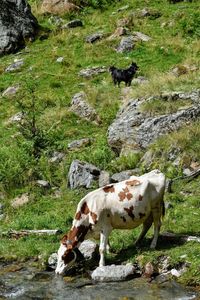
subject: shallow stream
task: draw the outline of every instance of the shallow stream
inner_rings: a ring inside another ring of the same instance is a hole
[[[56,276],[53,271],[40,271],[30,263],[17,264],[15,263],[10,264],[0,263],[0,300],[5,299],[28,300],[37,300],[41,299],[46,300],[50,299],[61,300],[67,299],[74,300],[95,300],[106,299],[110,300],[114,299],[127,300],[181,300],[200,299],[196,293],[186,289],[179,285],[174,281],[169,281],[160,283],[154,282],[149,283],[146,278],[138,278],[123,282],[101,283],[94,283],[88,278],[80,277],[66,277]]]

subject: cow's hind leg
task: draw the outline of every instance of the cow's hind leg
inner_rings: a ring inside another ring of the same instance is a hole
[[[138,246],[139,244],[145,236],[148,231],[150,228],[153,222],[153,216],[151,213],[148,218],[147,218],[143,224],[143,228],[142,231],[139,236],[135,243],[135,246]]]
[[[156,208],[152,209],[152,210],[154,226],[154,234],[153,239],[151,243],[150,248],[153,249],[155,248],[157,243],[158,237],[160,231],[161,223],[161,212],[160,208]]]
[[[105,264],[105,255],[107,248],[108,242],[108,238],[110,233],[112,229],[110,228],[103,228],[105,229],[101,230],[100,237],[100,248],[99,246],[100,257],[99,266],[104,266]]]

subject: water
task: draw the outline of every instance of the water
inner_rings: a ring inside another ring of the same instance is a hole
[[[0,265],[0,300],[6,299],[27,300],[64,300],[68,299],[73,300],[101,300],[99,299],[112,300],[116,299],[123,300],[186,300],[199,299],[195,293],[187,290],[173,281],[160,284],[153,282],[149,283],[145,278],[138,278],[123,282],[103,283],[94,283],[89,278],[81,276],[75,278],[56,276],[54,272],[45,271],[41,272],[35,267],[29,263],[16,265],[15,263],[8,265]]]

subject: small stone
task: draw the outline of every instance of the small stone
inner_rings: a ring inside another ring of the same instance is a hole
[[[128,37],[123,37],[121,40],[120,44],[116,49],[116,51],[120,53],[124,52],[128,51],[127,52],[131,51],[134,47],[135,46],[134,41],[134,37],[132,36],[126,36]]]
[[[13,64],[9,65],[5,70],[5,72],[10,72],[15,71],[21,69],[21,67],[22,67],[24,63],[23,59],[19,59],[21,60],[15,60]]]
[[[171,269],[171,274],[176,277],[180,277],[181,275],[181,274],[178,270],[174,269]]]
[[[73,150],[79,148],[90,145],[91,141],[91,139],[89,138],[82,138],[84,139],[76,140],[68,144],[68,148],[69,150]]]
[[[99,245],[94,242],[90,240],[84,240],[79,247],[79,251],[83,254],[84,258],[88,260],[91,259],[92,259],[98,255],[98,251]]]
[[[17,197],[11,201],[11,205],[13,208],[17,208],[24,205],[25,204],[26,204],[30,201],[28,193],[25,193],[21,195],[22,196]]]
[[[19,88],[19,85],[15,85],[17,86],[12,86],[7,88],[2,94],[3,97],[10,97],[14,96],[17,92]]]
[[[193,173],[189,168],[185,168],[183,171],[183,175],[188,176],[189,176]]]
[[[44,180],[37,180],[36,182],[39,187],[49,189],[51,186],[49,182]]]
[[[134,36],[135,40],[140,41],[147,42],[151,40],[151,37],[148,36],[140,32],[133,32],[133,38]]]
[[[86,77],[84,78],[89,78],[96,75],[103,73],[105,73],[107,71],[106,67],[102,66],[103,67],[93,67],[84,69],[79,72],[79,76]]]
[[[70,28],[81,27],[83,26],[83,24],[81,20],[77,19],[73,20],[62,26],[62,29]]]
[[[49,160],[50,163],[54,163],[62,161],[62,160],[65,156],[65,154],[64,153],[55,151],[52,156]]]
[[[57,262],[58,258],[58,254],[56,253],[52,253],[48,259],[48,266],[53,269],[56,269]]]
[[[93,34],[92,34],[86,37],[85,40],[87,43],[93,43],[103,38],[103,34],[101,33],[95,33]]]
[[[22,112],[19,112],[13,116],[10,118],[9,118],[8,122],[10,123],[19,122],[23,119],[24,115]]]
[[[56,59],[56,62],[61,63],[63,62],[64,58],[62,57],[60,57]]]
[[[144,275],[143,273],[144,277],[148,278],[152,277],[152,276],[154,272],[154,268],[151,262],[148,262],[145,266],[144,271]]]

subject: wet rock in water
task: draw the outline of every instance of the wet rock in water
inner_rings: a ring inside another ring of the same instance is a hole
[[[92,34],[86,37],[85,40],[87,43],[93,43],[103,38],[103,34],[101,33],[95,33],[93,34]]]
[[[110,184],[110,176],[109,172],[105,171],[101,171],[99,178],[99,187],[102,187],[107,185]]]
[[[62,28],[62,29],[73,28],[78,27],[82,27],[83,26],[83,22],[79,19],[74,19],[76,20],[73,20],[69,22],[68,23],[63,25]]]
[[[14,63],[13,63],[6,68],[5,71],[6,72],[12,72],[18,70],[20,70],[23,65],[24,65],[24,60],[22,59],[18,59],[20,60],[15,60]]]
[[[13,208],[17,208],[21,206],[22,206],[30,201],[30,199],[28,193],[26,193],[22,194],[22,195],[15,198],[11,201],[11,205]]]
[[[80,93],[75,94],[71,102],[71,111],[73,112],[79,116],[89,121],[93,121],[96,123],[100,123],[100,119],[96,112],[94,108],[91,107],[88,103],[86,94],[84,92],[80,92]]]
[[[3,97],[8,97],[9,98],[15,95],[19,89],[19,85],[15,85],[17,86],[11,86],[6,89],[2,94]]]
[[[58,254],[56,253],[52,253],[48,259],[48,267],[50,267],[52,269],[56,269],[57,262],[58,258]]]
[[[77,160],[74,160],[71,165],[70,168],[68,175],[68,183],[71,189],[74,189],[81,186],[84,187],[89,188],[92,186],[93,182],[99,178],[100,173],[100,169],[93,165],[88,163]]]
[[[93,280],[98,281],[108,282],[113,281],[120,281],[125,280],[129,278],[135,274],[135,268],[132,264],[128,264],[126,265],[115,265],[98,267],[92,272],[91,276]]]
[[[119,45],[116,50],[116,51],[120,53],[128,51],[128,52],[132,50],[134,47],[135,46],[134,41],[134,37],[132,36],[126,36],[128,37],[123,37]]]
[[[87,146],[91,144],[91,139],[89,138],[83,138],[83,139],[72,141],[72,142],[68,144],[68,149],[71,150],[77,149],[83,147]]]

